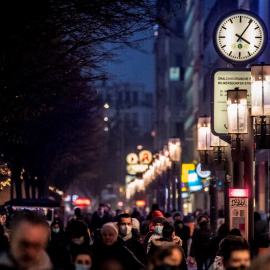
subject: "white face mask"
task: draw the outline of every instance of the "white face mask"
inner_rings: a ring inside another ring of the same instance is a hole
[[[132,228],[131,226],[125,225],[120,225],[120,232],[121,234],[126,236],[127,235],[131,234]]]
[[[83,244],[84,240],[84,239],[83,235],[82,237],[76,238],[72,238],[71,240],[75,245],[79,245]]]
[[[75,264],[75,270],[90,270],[91,268],[89,265]]]

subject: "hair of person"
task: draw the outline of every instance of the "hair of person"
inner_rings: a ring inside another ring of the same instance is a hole
[[[231,229],[228,234],[228,235],[241,236],[242,238],[242,235],[239,229],[235,228],[233,229]]]
[[[172,214],[170,212],[166,212],[165,214],[164,212],[164,216],[165,218],[172,217]]]
[[[74,214],[77,216],[80,216],[81,214],[81,209],[78,207],[77,206],[74,210]]]
[[[124,214],[120,214],[117,218],[118,222],[119,225],[121,223],[121,219],[124,218],[131,218],[131,215],[127,213],[122,213]]]
[[[228,223],[223,223],[223,225],[222,223],[218,229],[218,235],[224,237],[226,237],[229,233],[229,227]]]
[[[43,226],[48,229],[48,233],[49,231],[49,225],[45,218],[45,216],[38,215],[37,213],[30,211],[22,211],[20,212],[16,212],[13,219],[10,224],[11,235],[16,229],[17,229],[22,222],[26,222],[32,224],[32,225]]]
[[[259,212],[255,211],[254,214],[254,220],[255,222],[261,220],[261,216]]]
[[[200,222],[204,217],[206,220],[208,224],[209,220],[207,216],[205,215],[199,215],[197,218],[197,223],[201,223]]]
[[[247,241],[242,237],[233,235],[229,235],[222,240],[219,245],[220,249],[222,255],[224,260],[228,260],[230,257],[232,252],[234,251],[247,250],[249,251],[249,245]]]
[[[172,235],[175,230],[174,226],[172,225],[168,222],[164,222],[163,224],[163,228],[162,233],[163,237],[172,237]]]
[[[157,249],[148,265],[148,270],[152,270],[156,268],[154,267],[160,266],[162,265],[165,258],[172,255],[173,250],[175,249],[179,250],[182,256],[182,261],[184,257],[183,249],[179,246],[175,244],[169,244],[171,245],[161,246]]]

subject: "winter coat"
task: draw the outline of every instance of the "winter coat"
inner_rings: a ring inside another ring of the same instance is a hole
[[[144,265],[139,261],[129,249],[122,245],[118,242],[115,242],[112,246],[108,246],[106,245],[102,242],[103,243],[98,243],[93,245],[92,247],[93,255],[93,264],[92,269],[94,270],[96,269],[100,269],[100,265],[106,261],[106,260],[110,260],[110,259],[119,261],[124,267],[124,269],[131,270],[137,270],[144,269]]]
[[[123,238],[119,236],[118,239],[119,244],[120,244],[128,248],[141,263],[145,265],[147,264],[147,257],[142,243],[140,242],[133,236],[129,239],[125,241],[124,242]]]
[[[196,261],[207,261],[210,257],[210,230],[207,228],[203,229],[199,228],[195,228],[193,234],[192,238],[192,242],[190,251],[190,255],[191,257],[195,257]]]
[[[163,238],[154,239],[152,240],[150,248],[148,255],[151,257],[152,257],[158,248],[163,247],[170,246],[174,244],[180,246],[183,258],[181,263],[179,269],[183,270],[187,270],[186,258],[184,252],[184,251],[181,246],[182,241],[181,240],[179,237],[171,238],[173,237],[161,237]]]

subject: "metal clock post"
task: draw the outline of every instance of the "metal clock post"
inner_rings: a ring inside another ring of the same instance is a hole
[[[212,77],[213,92],[212,99],[212,133],[228,141],[232,141],[228,137],[228,131],[215,130],[219,128],[215,124],[215,116],[214,112],[217,106],[216,98],[227,95],[226,91],[238,87],[245,89],[250,90],[250,71],[246,66],[257,59],[264,51],[267,45],[268,39],[268,33],[264,22],[259,16],[250,11],[240,9],[227,13],[219,19],[214,29],[213,36],[213,41],[214,47],[219,56],[228,63],[232,64],[233,69],[224,69],[213,72]],[[254,228],[253,213],[254,209],[253,202],[254,195],[253,188],[253,177],[254,147],[253,125],[250,117],[248,133],[244,135],[244,154],[241,161],[244,165],[244,185],[242,188],[249,188],[249,213],[248,217],[249,221],[249,225],[248,240],[252,246],[253,240],[253,232]],[[238,186],[236,177],[239,173],[240,168],[235,168],[241,163],[235,163],[233,177],[234,186]],[[226,128],[227,122],[226,109],[223,110],[225,123],[224,126]],[[225,194],[225,202],[228,202],[228,198],[229,194]],[[222,79],[217,82],[217,77]],[[223,100],[220,105],[225,105]],[[231,72],[235,72],[233,77]],[[224,208],[228,208],[227,204]],[[241,74],[240,77],[236,75]],[[219,121],[223,120],[219,118]]]

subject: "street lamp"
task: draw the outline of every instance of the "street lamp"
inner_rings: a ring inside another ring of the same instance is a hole
[[[227,90],[227,106],[228,128],[228,134],[231,134],[231,145],[232,157],[234,161],[242,161],[244,152],[243,139],[243,134],[247,134],[247,117],[248,113],[247,104],[247,90],[239,90],[239,88],[235,88],[234,90]]]
[[[214,149],[211,146],[211,132],[210,117],[204,116],[202,116],[198,118],[197,131],[197,149],[200,153],[200,157],[201,163],[203,170],[207,170],[209,166],[210,158],[209,160],[210,152],[208,152]]]
[[[173,208],[175,208],[176,191],[175,186],[175,184],[177,188],[178,198],[177,196],[178,206],[178,210],[182,211],[182,200],[181,187],[182,189],[181,183],[181,179],[180,175],[181,175],[180,171],[181,151],[181,143],[179,138],[169,138],[168,143],[169,157],[172,163],[172,168],[173,180],[172,185],[173,183],[172,189],[173,187],[172,193],[173,191]]]
[[[260,149],[268,149],[270,146],[270,65],[266,65],[265,66],[263,62],[261,65],[255,65],[251,66],[251,114],[254,118],[255,136],[256,147]]]

